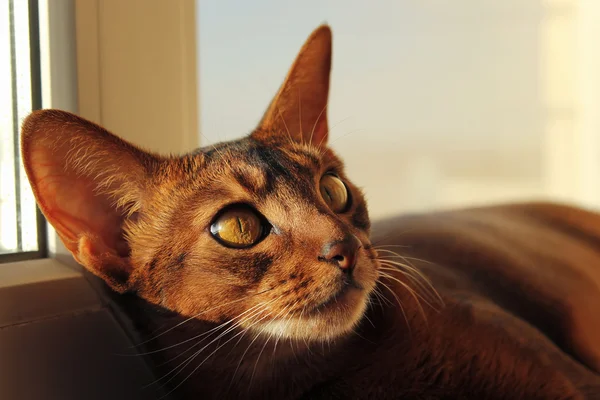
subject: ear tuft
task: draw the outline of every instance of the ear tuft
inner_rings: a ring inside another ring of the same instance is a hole
[[[143,195],[149,183],[148,178],[158,162],[157,157],[143,151],[115,136],[99,126],[75,115],[59,110],[41,110],[30,114],[23,123],[21,145],[23,163],[38,205],[74,257],[92,272],[101,277],[115,289],[121,291],[125,290],[124,276],[128,276],[132,269],[129,258],[129,250],[124,231],[127,218],[142,207]]]
[[[332,52],[332,34],[330,28],[326,25],[322,25],[313,32],[304,44],[290,70],[282,86],[270,105],[253,136],[258,139],[276,135],[288,135],[297,142],[319,145],[326,143],[328,133],[327,110]]]

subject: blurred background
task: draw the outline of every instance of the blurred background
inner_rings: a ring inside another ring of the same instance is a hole
[[[383,0],[371,3],[357,0],[285,2],[273,0],[242,1],[190,0],[8,0],[0,2],[0,106],[12,112],[0,114],[1,143],[0,156],[0,253],[31,252],[40,248],[40,225],[19,158],[18,127],[32,108],[60,108],[73,111],[144,147],[163,153],[177,153],[249,133],[256,125],[305,39],[320,23],[329,23],[335,36],[329,113],[330,143],[346,162],[349,176],[365,190],[373,219],[398,213],[547,198],[600,209],[600,36],[600,2],[593,0]]]
[[[329,114],[332,146],[344,157],[351,178],[366,190],[372,216],[378,217],[394,213],[532,199],[551,198],[599,206],[600,162],[600,36],[599,1],[561,0],[404,0],[369,2],[354,0],[339,2],[314,0],[293,3],[264,0],[242,3],[200,1],[198,9],[201,130],[209,142],[234,138],[254,127],[307,35],[320,23],[328,22],[334,31],[334,52]]]

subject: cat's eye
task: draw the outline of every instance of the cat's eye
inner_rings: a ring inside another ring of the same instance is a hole
[[[344,212],[348,208],[349,202],[349,196],[347,188],[340,178],[330,173],[323,175],[320,182],[320,188],[321,196],[330,208],[330,209],[336,213]]]
[[[210,227],[210,232],[219,242],[228,247],[239,248],[247,248],[252,246],[259,242],[268,232],[263,219],[255,210],[248,206],[241,205],[237,205],[228,208],[221,212],[213,222]]]

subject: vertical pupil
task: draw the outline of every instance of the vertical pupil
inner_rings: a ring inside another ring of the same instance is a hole
[[[333,202],[333,198],[327,187],[324,185],[323,189],[325,193],[324,193],[326,197],[326,201],[330,204]]]
[[[227,246],[241,248],[246,248],[256,243],[262,238],[263,230],[268,228],[263,227],[260,217],[251,210],[240,207],[232,207],[221,214],[221,216],[211,225],[210,230],[211,234],[220,241]]]
[[[348,201],[348,191],[344,183],[336,176],[327,174],[322,177],[320,186],[320,190],[322,198],[330,208],[333,211],[337,213],[342,211],[347,207]]]

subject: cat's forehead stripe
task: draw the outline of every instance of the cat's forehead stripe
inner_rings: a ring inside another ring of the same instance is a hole
[[[314,165],[305,158],[299,157],[289,152],[288,149],[276,147],[259,143],[255,143],[254,145],[249,147],[247,154],[247,162],[261,169],[265,174],[266,182],[264,195],[276,189],[276,184],[283,184],[299,192],[304,196],[310,196],[314,191],[313,176],[317,172]]]
[[[302,164],[309,165],[316,168],[320,167],[321,161],[317,154],[312,152],[307,149],[298,147],[291,147],[288,151],[287,149],[288,154],[298,162]]]
[[[265,171],[253,165],[245,165],[244,167],[238,168],[233,170],[232,175],[236,179],[237,183],[248,191],[257,194],[265,193],[268,185],[267,175]]]
[[[209,164],[213,164],[219,169],[225,166],[226,173],[245,191],[264,199],[265,196],[292,191],[298,199],[302,198],[314,204],[318,190],[315,184],[315,177],[320,171],[322,162],[315,150],[308,148],[304,145],[291,143],[287,141],[261,141],[248,137],[237,141],[227,142],[201,149]]]

